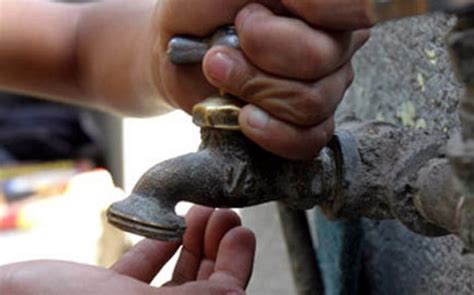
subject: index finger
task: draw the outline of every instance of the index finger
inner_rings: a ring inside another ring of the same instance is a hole
[[[303,18],[309,23],[313,25],[330,29],[345,30],[359,29],[371,27],[375,22],[375,18],[371,12],[372,0],[294,0],[282,0],[285,7],[297,15]]]
[[[250,279],[252,272],[255,252],[256,242],[255,236],[252,231],[243,227],[236,227],[229,231],[223,238],[219,246],[214,272],[209,278],[209,281],[228,286],[233,286],[245,289]]]

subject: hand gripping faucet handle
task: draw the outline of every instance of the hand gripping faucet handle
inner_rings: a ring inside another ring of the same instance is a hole
[[[236,49],[240,49],[240,44],[239,39],[233,26],[227,26],[219,29],[209,37],[202,38],[198,38],[190,36],[178,36],[174,37],[169,41],[167,53],[170,60],[173,64],[192,64],[201,63],[206,53],[212,46],[219,45],[229,46]]]
[[[206,53],[212,46],[221,45],[228,46],[236,49],[240,49],[239,39],[233,27],[227,26],[216,31],[212,36],[205,38],[197,38],[185,36],[178,36],[171,39],[168,45],[167,55],[172,63],[176,65],[201,63]],[[240,100],[228,94],[221,93],[218,95],[212,96],[195,105],[192,112],[193,122],[198,126],[202,128],[211,128],[229,130],[240,130],[238,118],[242,104]]]

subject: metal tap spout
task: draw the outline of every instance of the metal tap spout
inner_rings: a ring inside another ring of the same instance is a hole
[[[324,189],[334,185],[322,185],[321,181],[327,182],[335,169],[330,150],[325,150],[320,157],[308,162],[288,161],[264,151],[237,131],[223,130],[211,128],[202,128],[202,144],[199,151],[160,163],[149,170],[136,185],[130,197],[111,206],[108,211],[108,217],[111,223],[127,231],[151,238],[163,240],[180,240],[186,227],[183,218],[176,215],[174,208],[178,202],[185,201],[212,207],[246,207],[276,200],[287,201],[295,207],[311,208],[319,201]]]
[[[210,190],[210,188],[217,188],[219,183],[215,176],[219,173],[217,164],[219,158],[213,158],[206,150],[196,153],[184,155],[158,164],[151,168],[140,180],[136,185],[132,193],[127,199],[113,204],[108,210],[107,214],[110,222],[123,230],[151,238],[165,240],[178,240],[183,234],[186,227],[184,219],[176,214],[174,209],[176,204],[181,201],[194,201],[192,196],[203,196],[214,203],[216,189]]]

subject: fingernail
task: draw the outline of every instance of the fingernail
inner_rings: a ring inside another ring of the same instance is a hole
[[[234,65],[234,61],[225,53],[221,52],[217,52],[210,57],[207,63],[207,71],[210,78],[217,82],[224,82],[227,80],[230,73]]]
[[[256,129],[264,129],[266,126],[269,120],[269,116],[267,113],[260,109],[254,106],[249,106],[248,109],[248,113],[247,122],[250,127]]]

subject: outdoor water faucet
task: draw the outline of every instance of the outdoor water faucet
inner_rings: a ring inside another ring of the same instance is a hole
[[[183,218],[175,214],[174,207],[178,202],[183,201],[214,207],[246,207],[276,200],[282,201],[295,208],[308,209],[325,202],[334,194],[331,190],[337,187],[336,181],[341,178],[336,167],[336,154],[340,154],[337,136],[331,149],[326,147],[319,156],[309,161],[293,161],[284,159],[265,151],[244,136],[238,129],[237,116],[240,108],[234,99],[222,97],[216,97],[208,99],[194,107],[193,114],[194,122],[201,127],[202,143],[198,152],[185,155],[160,163],[149,170],[136,185],[130,197],[111,206],[108,211],[109,221],[122,229],[148,237],[163,240],[180,240],[186,227]]]
[[[160,163],[149,170],[136,185],[130,197],[111,206],[108,211],[108,217],[110,222],[120,228],[146,237],[164,240],[180,240],[186,227],[184,219],[176,214],[174,208],[179,201],[186,201],[212,207],[246,207],[276,200],[282,201],[294,208],[307,209],[330,201],[339,180],[345,179],[339,172],[351,169],[338,169],[337,165],[343,165],[342,146],[352,146],[354,150],[356,145],[347,134],[342,133],[334,138],[330,147],[323,149],[317,157],[309,161],[295,161],[284,159],[265,151],[242,134],[238,121],[241,103],[238,99],[225,95],[216,95],[205,100],[194,107],[192,112],[193,122],[201,128],[201,144],[198,152],[186,155]],[[239,41],[232,27],[227,27],[217,31],[211,38],[201,39],[185,37],[175,37],[169,43],[169,58],[174,64],[200,63],[207,49],[214,45],[219,44],[239,48]],[[355,151],[352,156],[358,156]]]
[[[265,151],[244,136],[239,129],[238,118],[241,104],[239,100],[224,94],[211,97],[195,106],[192,113],[194,123],[201,127],[202,144],[197,152],[163,162],[150,169],[137,184],[130,197],[111,206],[108,211],[109,221],[120,228],[146,237],[163,240],[180,240],[186,228],[183,218],[176,215],[174,208],[179,201],[186,201],[212,207],[245,207],[272,201],[280,201],[292,208],[308,209],[317,205],[331,218],[352,218],[367,217],[377,219],[396,218],[413,231],[430,236],[437,236],[452,233],[459,235],[470,249],[474,249],[474,128],[473,86],[474,34],[472,15],[474,0],[453,1],[421,0],[426,5],[427,11],[448,9],[459,12],[461,26],[448,39],[458,73],[468,87],[460,111],[463,133],[447,147],[436,137],[419,130],[413,130],[383,122],[350,120],[343,122],[330,143],[311,161],[290,161]],[[173,38],[169,44],[169,59],[176,64],[200,63],[207,50],[217,44],[239,48],[239,40],[232,27],[225,27],[209,38],[199,39],[185,36]],[[381,19],[389,19],[420,12],[408,4],[419,0],[381,1],[373,0],[375,10]],[[398,8],[390,11],[389,6]],[[446,160],[446,151],[450,161]]]

